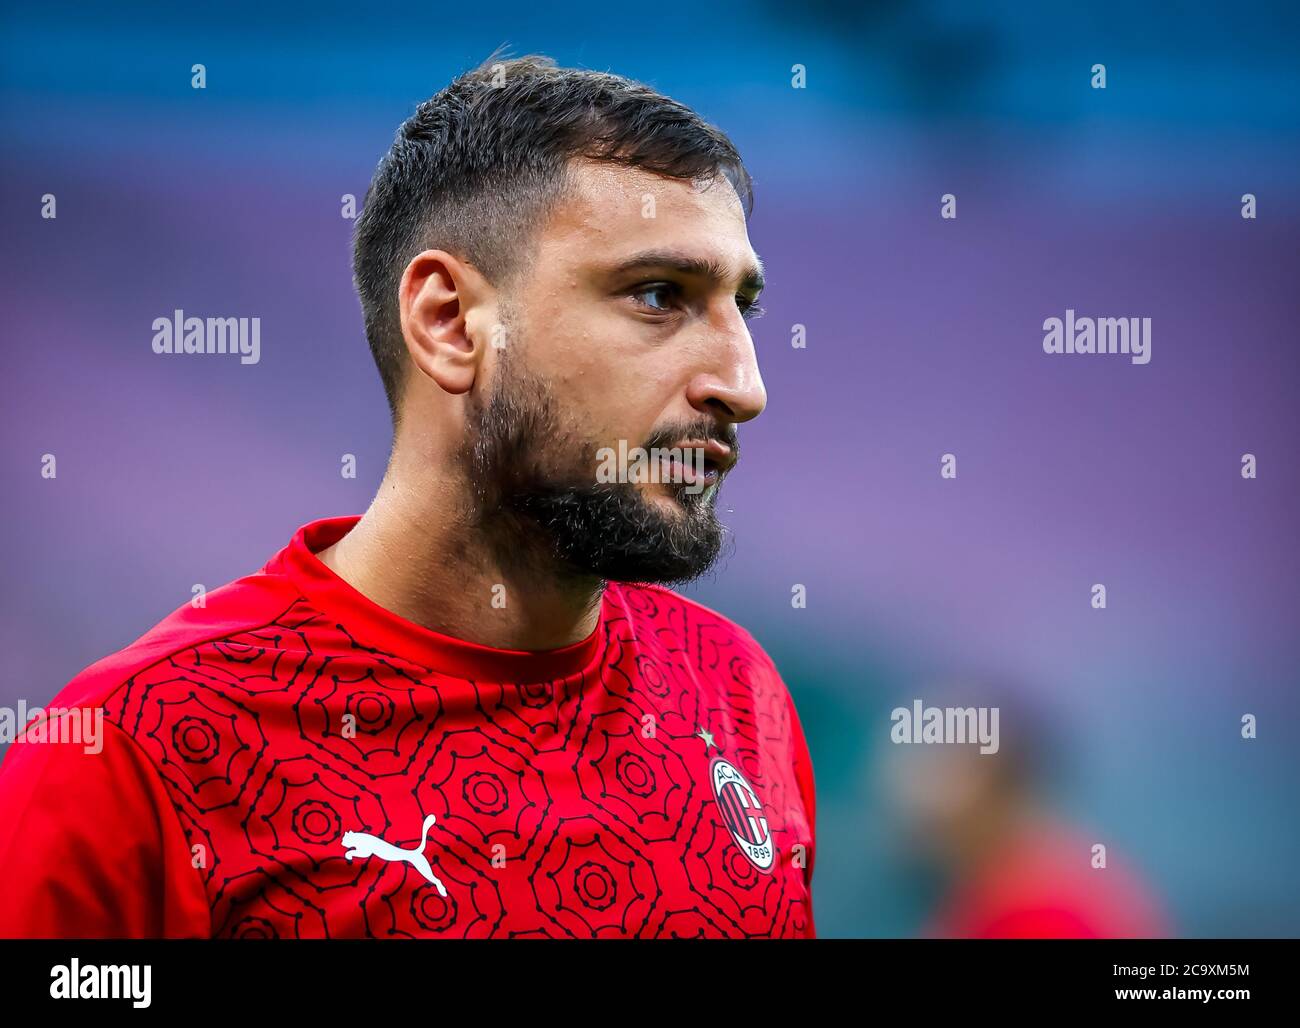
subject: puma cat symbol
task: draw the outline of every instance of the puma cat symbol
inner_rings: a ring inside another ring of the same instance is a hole
[[[423,853],[429,831],[436,821],[435,815],[431,814],[424,819],[422,835],[419,845],[410,849],[400,848],[374,835],[352,831],[346,832],[340,841],[347,851],[345,857],[349,862],[355,857],[377,856],[388,862],[408,862],[428,881],[435,886],[442,897],[446,898],[448,894],[442,883],[432,872],[429,862]]]

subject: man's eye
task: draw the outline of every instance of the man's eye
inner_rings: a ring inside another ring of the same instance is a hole
[[[761,317],[766,313],[764,309],[758,305],[757,299],[750,299],[741,295],[736,295],[737,306],[745,320],[752,320]]]
[[[667,312],[671,310],[674,302],[679,298],[679,288],[676,284],[668,282],[657,282],[638,287],[631,295],[637,299],[648,309],[658,312]],[[650,298],[648,303],[645,298]]]

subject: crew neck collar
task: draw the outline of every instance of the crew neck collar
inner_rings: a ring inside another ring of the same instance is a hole
[[[285,574],[317,609],[356,634],[366,643],[423,666],[462,678],[507,683],[541,682],[564,678],[581,672],[597,662],[602,631],[607,619],[611,585],[606,588],[596,629],[584,640],[559,649],[540,651],[499,649],[440,634],[410,621],[371,601],[320,561],[317,554],[338,541],[359,522],[360,514],[318,520],[300,527],[288,545],[267,564],[265,571]]]

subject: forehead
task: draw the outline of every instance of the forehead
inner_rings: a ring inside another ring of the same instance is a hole
[[[569,164],[570,189],[554,206],[537,237],[539,252],[551,260],[569,263],[607,263],[647,249],[685,249],[738,271],[757,262],[748,238],[743,203],[725,175],[719,174],[706,185],[668,178],[635,168],[581,159]]]

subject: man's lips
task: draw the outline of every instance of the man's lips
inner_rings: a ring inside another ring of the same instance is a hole
[[[687,441],[681,445],[684,450],[702,449],[706,468],[712,467],[720,473],[725,473],[733,467],[737,459],[732,448],[725,444],[715,440],[702,441]]]
[[[673,474],[673,480],[694,484],[702,481],[705,486],[716,484],[734,465],[737,459],[731,447],[714,440],[703,441],[689,440],[676,447],[688,455],[687,461],[669,460],[668,465]],[[698,466],[695,451],[703,451],[703,470],[697,470]]]

